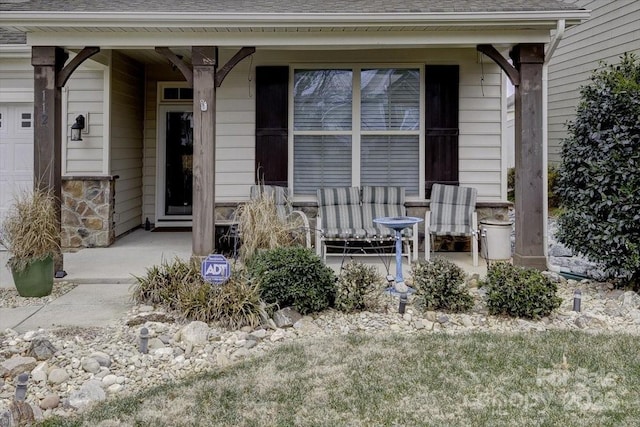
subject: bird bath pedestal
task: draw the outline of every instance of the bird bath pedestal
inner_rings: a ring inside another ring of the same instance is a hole
[[[404,283],[404,280],[402,270],[402,236],[401,234],[403,229],[411,227],[415,224],[423,221],[420,217],[398,216],[396,217],[385,217],[375,218],[373,222],[385,226],[395,231],[396,271],[395,286],[388,289],[391,294],[395,292],[400,294],[401,301],[400,312],[404,313],[404,308],[402,298],[406,304],[408,288]]]

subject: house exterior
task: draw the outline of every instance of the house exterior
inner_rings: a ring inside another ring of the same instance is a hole
[[[611,64],[618,63],[621,55],[628,52],[640,55],[640,2],[633,0],[563,0],[578,7],[591,10],[591,18],[579,25],[566,30],[549,65],[548,133],[549,147],[549,163],[556,164],[560,162],[561,144],[566,135],[566,123],[574,119],[576,110],[580,98],[579,87],[588,84],[592,71],[598,68],[601,61]]]
[[[0,51],[0,106],[14,122],[32,111],[34,176],[38,183],[61,192],[63,246],[107,246],[118,236],[149,221],[157,226],[193,226],[195,256],[214,251],[214,225],[225,223],[236,204],[248,199],[250,186],[258,182],[287,186],[295,204],[314,215],[316,188],[329,186],[404,185],[410,214],[421,215],[427,207],[431,184],[441,182],[477,187],[481,217],[506,212],[507,77],[516,84],[515,130],[517,191],[523,204],[516,207],[516,263],[545,267],[542,176],[542,100],[545,45],[552,45],[559,25],[570,28],[588,17],[588,11],[557,0],[364,1],[256,1],[247,10],[244,2],[192,0],[187,6],[164,0],[103,2],[86,0],[80,10],[66,0],[32,1],[0,3],[0,26],[4,43]],[[71,128],[81,115],[86,123],[79,140],[71,140]],[[29,181],[7,167],[2,174],[14,183]],[[20,159],[29,150],[12,143],[13,158]],[[9,42],[25,33],[25,44]],[[504,59],[511,54],[514,67]]]

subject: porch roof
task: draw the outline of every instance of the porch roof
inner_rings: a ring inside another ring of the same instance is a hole
[[[186,0],[179,2],[171,0],[43,0],[0,0],[0,26],[13,31],[28,32],[28,44],[45,44],[56,33],[68,33],[82,39],[81,33],[99,33],[107,39],[115,33],[126,33],[130,40],[137,33],[169,33],[178,40],[187,34],[213,32],[219,33],[255,33],[284,32],[337,32],[364,31],[374,33],[435,31],[440,32],[465,31],[469,32],[505,30],[518,31],[547,30],[555,28],[558,20],[563,19],[568,27],[588,18],[588,11],[559,0],[317,0]],[[84,40],[85,45],[94,40]]]

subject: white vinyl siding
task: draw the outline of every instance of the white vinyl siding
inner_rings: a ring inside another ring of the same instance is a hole
[[[562,139],[566,137],[566,123],[574,118],[580,95],[579,90],[581,86],[588,84],[592,71],[599,67],[599,60],[611,64],[617,63],[624,52],[634,52],[640,55],[640,2],[633,0],[578,0],[574,1],[564,0],[591,11],[591,18],[580,25],[567,29],[549,65],[548,102],[548,128],[549,160],[553,163],[559,162]]]
[[[111,81],[111,138],[110,143],[111,173],[118,176],[115,186],[115,233],[117,237],[143,223],[142,212],[143,131],[144,87],[144,70],[143,66],[115,51],[112,56]]]
[[[63,120],[63,133],[66,137],[66,141],[63,141],[63,150],[66,146],[66,151],[63,157],[63,175],[93,175],[105,173],[104,156],[104,129],[109,125],[104,123],[105,96],[104,89],[104,71],[96,70],[76,70],[65,86],[63,97],[66,101],[62,111],[66,113]],[[82,133],[82,141],[70,141],[70,130],[78,115],[85,116],[85,129]]]

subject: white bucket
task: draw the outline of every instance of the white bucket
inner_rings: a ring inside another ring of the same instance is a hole
[[[512,222],[493,219],[488,219],[480,221],[481,241],[481,253],[482,257],[488,260],[507,260],[511,258],[511,240]]]

